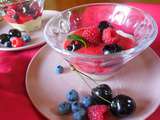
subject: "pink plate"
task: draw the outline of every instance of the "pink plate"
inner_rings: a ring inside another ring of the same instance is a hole
[[[49,119],[56,120],[71,120],[71,116],[67,115],[63,116],[59,115],[57,111],[57,105],[61,102],[66,100],[65,95],[67,91],[73,88],[79,91],[80,95],[90,94],[90,89],[86,84],[81,78],[79,74],[74,71],[71,71],[68,64],[64,60],[61,56],[54,51],[47,45],[41,49],[35,56],[32,60],[28,68],[26,76],[26,86],[28,94],[33,104],[37,109],[39,111],[45,116]],[[158,56],[154,53],[152,49],[148,48],[145,52],[134,59],[128,63],[116,74],[111,78],[105,81],[99,81],[110,85],[113,90],[113,95],[120,94],[125,94],[130,96],[136,100],[137,106],[135,113],[128,117],[120,120],[143,120],[152,114],[156,109],[159,105],[160,101],[160,94],[159,90],[160,84],[160,79],[159,81],[160,75],[159,73],[160,69],[160,61]],[[65,73],[58,75],[54,73],[54,70],[57,65],[63,65],[65,68]],[[85,78],[86,81],[93,87],[96,85],[92,81]],[[109,114],[111,120],[118,120],[118,119]]]

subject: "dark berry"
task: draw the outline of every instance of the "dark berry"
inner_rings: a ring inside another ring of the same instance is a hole
[[[111,27],[111,24],[107,21],[101,21],[98,26],[98,29],[99,27],[101,34],[103,31],[103,30],[109,27]]]
[[[0,43],[3,44],[6,42],[8,42],[10,39],[10,35],[9,35],[5,33],[3,34],[1,34],[0,37]]]
[[[8,41],[4,43],[4,46],[7,47],[12,47],[12,45],[11,41]]]
[[[106,54],[110,54],[120,52],[123,50],[122,47],[116,44],[108,44],[110,45],[105,45],[103,49],[103,53]]]
[[[68,47],[67,45],[67,50],[69,51],[73,51],[73,46],[69,45]]]
[[[114,97],[110,105],[110,109],[113,114],[118,117],[125,117],[131,114],[135,111],[136,107],[136,103],[135,102],[131,97],[124,95],[116,95],[118,96]]]
[[[102,84],[92,89],[91,94],[92,92],[92,98],[95,103],[96,101],[96,104],[105,104],[109,105],[112,99],[112,91],[110,87],[106,84]]]
[[[19,18],[20,17],[16,14],[15,13],[12,17],[14,18],[12,19],[18,20]]]
[[[71,104],[67,102],[64,102],[60,104],[59,103],[58,110],[61,114],[65,114],[71,112]]]
[[[25,14],[30,14],[30,8],[28,4],[26,4],[22,6],[22,12]]]
[[[92,105],[92,97],[88,96],[84,96],[83,98],[82,96],[82,101],[81,102],[84,107],[87,108]]]
[[[68,101],[74,102],[72,101],[77,101],[79,98],[78,92],[75,90],[73,89],[69,91],[66,96]]]
[[[73,120],[87,120],[86,117],[86,110],[83,108],[82,108],[78,111],[73,113]]]
[[[55,70],[56,75],[57,74],[60,74],[64,72],[64,70],[63,66],[59,65],[58,65]]]
[[[9,31],[9,35],[12,37],[21,37],[21,32],[17,29],[10,29]]]
[[[21,35],[24,42],[30,42],[31,40],[31,38],[29,34],[24,32],[23,31],[22,35]]]
[[[82,107],[82,105],[78,102],[76,101],[71,103],[71,108],[72,112],[76,112],[79,111]]]
[[[74,40],[74,42],[73,40],[69,46],[67,46],[67,50],[70,51],[75,51],[81,48],[82,48],[82,44],[77,41]]]

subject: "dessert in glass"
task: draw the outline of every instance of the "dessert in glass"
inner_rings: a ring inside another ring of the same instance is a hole
[[[144,51],[155,39],[157,35],[157,27],[156,23],[152,17],[147,13],[139,9],[125,5],[121,4],[105,3],[95,3],[74,7],[63,11],[55,18],[50,19],[45,27],[44,34],[47,42],[53,49],[59,53],[72,65],[78,70],[83,73],[95,79],[106,79],[111,76],[117,71],[121,68],[129,61]]]
[[[17,29],[21,31],[26,31],[30,32],[39,29],[41,26],[42,18],[42,14],[44,2],[44,0],[11,0],[5,1],[5,0],[0,2],[0,6],[1,14],[4,20],[12,26],[12,27]]]

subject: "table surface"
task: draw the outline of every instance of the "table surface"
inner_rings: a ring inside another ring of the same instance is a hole
[[[0,52],[0,119],[3,120],[46,120],[46,118],[44,117],[35,109],[26,93],[25,84],[25,76],[27,68],[28,65],[31,59],[40,48],[40,47],[32,49],[23,51],[13,52]],[[148,12],[154,17],[157,22],[159,29],[160,27],[160,17],[158,13],[159,10],[160,12],[160,4],[154,4],[126,3],[128,4],[142,9]],[[155,41],[151,46],[156,53],[160,56],[160,33],[159,33],[156,40]],[[147,119],[148,120],[160,120],[160,107]]]

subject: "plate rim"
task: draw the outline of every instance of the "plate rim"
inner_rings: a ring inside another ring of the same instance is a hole
[[[45,45],[41,48],[39,49],[37,53],[33,56],[29,64],[28,65],[25,78],[25,83],[26,91],[30,101],[31,101],[32,104],[41,115],[45,117],[45,118],[50,120],[52,118],[50,118],[43,113],[39,108],[35,101],[33,99],[29,91],[28,82],[28,78],[29,76],[28,75],[32,65],[36,57],[43,51],[48,48],[52,50],[52,48],[47,44]],[[160,61],[160,57],[158,55],[151,47],[149,47],[145,50],[149,50],[151,53],[152,51],[152,53],[156,58],[156,59]],[[159,107],[159,106],[155,107],[150,113],[151,114],[149,114],[145,117],[143,117],[144,120],[149,118]],[[144,51],[142,53],[137,56],[137,57],[143,53]],[[160,106],[160,102],[159,100],[159,104]],[[56,52],[55,50],[54,52]]]
[[[45,40],[41,40],[41,41],[33,43],[33,44],[28,45],[20,47],[14,48],[4,48],[0,47],[0,51],[10,51],[8,52],[15,51],[19,51],[31,49],[42,45],[46,44],[46,41]],[[59,11],[53,10],[45,10],[44,9],[43,14],[51,14],[56,13],[54,14],[59,13]],[[43,32],[42,31],[42,33],[43,33]]]

